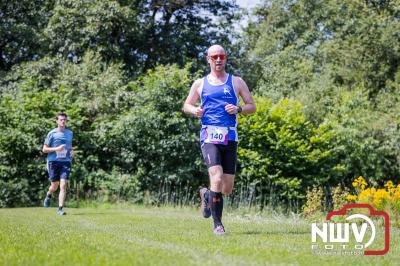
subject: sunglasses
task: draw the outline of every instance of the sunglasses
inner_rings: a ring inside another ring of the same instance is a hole
[[[219,59],[223,61],[224,60],[226,59],[226,55],[222,54],[218,54],[216,55],[208,56],[214,61],[215,61]]]

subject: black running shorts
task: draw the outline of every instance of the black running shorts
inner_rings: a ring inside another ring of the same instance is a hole
[[[236,171],[237,151],[237,141],[229,141],[227,145],[219,144],[205,143],[201,143],[201,149],[204,160],[208,168],[217,165],[221,165],[223,169],[223,174],[229,174],[234,175]]]

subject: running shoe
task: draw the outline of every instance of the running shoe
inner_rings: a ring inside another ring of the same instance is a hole
[[[214,234],[217,235],[223,235],[225,234],[225,230],[223,225],[222,224],[217,226],[214,228]]]
[[[62,209],[58,209],[57,212],[58,215],[66,215],[66,212]]]
[[[208,204],[208,190],[207,188],[203,188],[201,189],[200,189],[201,207],[201,211],[204,218],[209,218],[211,215],[211,210]]]
[[[50,207],[50,203],[51,199],[50,198],[46,196],[46,197],[43,202],[43,206],[46,208]]]

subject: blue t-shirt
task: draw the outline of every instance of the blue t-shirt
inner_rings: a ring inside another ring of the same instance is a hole
[[[47,158],[48,161],[64,161],[71,162],[71,157],[70,152],[72,148],[72,145],[73,135],[72,131],[68,129],[64,129],[64,131],[63,132],[58,130],[58,128],[55,128],[49,132],[45,140],[44,144],[47,145],[52,148],[57,147],[63,144],[67,145],[63,151],[55,152],[48,153]]]
[[[200,135],[200,140],[204,139],[204,128],[207,126],[214,126],[225,127],[229,128],[228,140],[233,141],[238,141],[236,126],[237,127],[237,114],[229,114],[225,109],[225,105],[228,104],[238,105],[238,98],[235,91],[233,84],[233,76],[229,74],[226,82],[220,85],[213,85],[209,83],[207,77],[204,77],[203,86],[201,94],[201,104],[203,111],[203,115],[201,119],[202,124],[203,128]]]

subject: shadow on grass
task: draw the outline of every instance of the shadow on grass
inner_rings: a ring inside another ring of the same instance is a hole
[[[100,215],[109,215],[108,213],[100,212],[93,213],[93,212],[86,213],[84,212],[80,212],[78,213],[68,213],[68,215],[75,216],[85,216]]]

